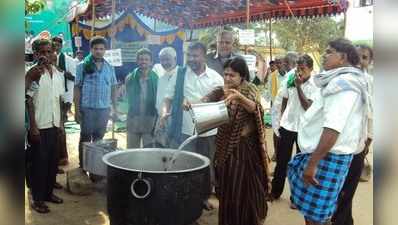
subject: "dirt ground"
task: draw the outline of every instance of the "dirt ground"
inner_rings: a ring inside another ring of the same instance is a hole
[[[78,196],[67,193],[64,189],[60,190],[55,190],[55,194],[64,199],[64,203],[59,205],[48,203],[51,212],[48,214],[40,214],[30,208],[29,204],[30,198],[26,188],[25,197],[25,224],[32,225],[109,225],[109,221],[106,209],[106,196],[103,188],[98,187],[94,193],[88,196]],[[289,188],[287,183],[284,192],[280,200],[270,203],[268,214],[265,224],[270,225],[295,225],[304,224],[303,218],[297,211],[289,208]],[[355,224],[362,225],[373,225],[373,179],[370,182],[360,183],[354,200],[354,209],[353,209]],[[79,137],[79,133],[67,134],[67,141],[70,164],[62,169],[66,171],[78,167],[78,153],[77,148]],[[198,225],[218,225],[218,212],[217,208],[211,211],[203,211],[202,215],[197,222]],[[118,146],[122,148],[126,146],[126,133],[115,133],[115,136],[118,140]],[[271,156],[273,152],[272,141],[272,130],[267,129],[267,139],[268,150]],[[62,174],[57,176],[57,181],[66,187],[66,176]],[[212,198],[213,203],[218,207],[218,199]],[[373,156],[371,151],[368,158],[372,161]],[[111,132],[107,132],[106,137],[111,138]],[[273,170],[274,164],[271,165]]]

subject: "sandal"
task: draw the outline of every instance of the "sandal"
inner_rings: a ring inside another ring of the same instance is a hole
[[[36,212],[44,214],[47,213],[51,212],[50,211],[47,205],[46,205],[42,202],[35,202],[31,204],[32,210],[33,208]]]
[[[48,202],[54,203],[57,204],[61,204],[63,203],[63,199],[62,199],[57,196],[53,194],[47,199],[45,200]]]

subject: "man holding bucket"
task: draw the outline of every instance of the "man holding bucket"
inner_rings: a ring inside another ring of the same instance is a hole
[[[195,134],[194,127],[190,113],[182,109],[193,103],[199,103],[203,97],[210,93],[215,88],[224,85],[223,78],[215,71],[206,65],[206,47],[202,43],[196,42],[190,44],[188,48],[187,59],[187,67],[178,69],[177,74],[173,79],[176,79],[176,82],[171,82],[166,92],[160,125],[163,126],[167,118],[171,116],[171,122],[168,133],[171,143],[171,147],[176,148],[185,140],[189,137]],[[201,135],[183,149],[201,154],[209,158],[212,163],[215,151],[215,136],[218,130],[214,129]],[[212,188],[215,183],[213,165],[211,162],[211,178]],[[213,208],[207,201],[205,206],[208,210]]]

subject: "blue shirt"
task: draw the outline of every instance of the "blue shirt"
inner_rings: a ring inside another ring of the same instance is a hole
[[[81,96],[80,103],[81,107],[100,109],[109,108],[111,105],[111,94],[112,86],[117,84],[114,68],[107,62],[105,60],[101,69],[101,70],[96,69],[94,73],[88,74],[83,75],[83,62],[78,65],[76,73],[75,86],[81,87]]]

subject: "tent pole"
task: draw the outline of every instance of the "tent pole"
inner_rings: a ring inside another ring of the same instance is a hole
[[[343,16],[344,23],[344,37],[346,37],[347,29],[347,11],[344,11],[344,15],[343,13],[344,17]]]
[[[269,43],[270,57],[270,61],[272,61],[272,24],[271,17],[269,17]]]
[[[246,0],[246,29],[249,29],[250,15],[250,0]]]
[[[111,24],[111,36],[110,49],[113,49],[113,44],[116,32],[115,33],[114,27],[115,17],[116,5],[116,1],[114,0],[112,0],[112,7]]]
[[[95,0],[91,0],[92,4],[92,24],[91,33],[91,37],[95,36],[94,35],[95,29],[95,23],[96,19],[95,12],[96,14],[95,9]]]
[[[246,29],[249,29],[250,15],[250,0],[246,0]],[[245,47],[245,54],[248,54],[248,48],[247,50],[248,46],[246,44]]]
[[[79,16],[77,12],[77,9],[76,11],[75,21],[76,25],[76,33],[74,35],[74,39],[76,36],[80,36],[79,27]],[[80,47],[81,46],[77,47],[77,50],[80,51]]]

